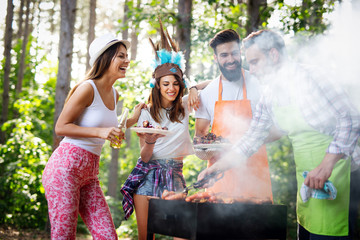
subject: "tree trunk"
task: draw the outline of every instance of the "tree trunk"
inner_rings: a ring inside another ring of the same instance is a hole
[[[25,63],[25,58],[27,54],[27,46],[29,34],[29,25],[30,5],[30,1],[32,0],[26,0],[25,24],[23,36],[22,47],[20,59],[18,72],[17,76],[16,93],[15,102],[22,90],[23,81],[25,68],[26,68]],[[16,112],[15,115],[17,115]]]
[[[55,14],[56,12],[54,8],[52,8],[48,10],[49,12],[50,19],[48,19],[48,21],[50,24],[50,29],[49,29],[51,34],[55,34],[55,33],[57,30],[57,26],[58,24],[56,18],[56,14]],[[54,6],[58,5],[58,1],[60,0],[53,0]]]
[[[128,4],[128,0],[125,0],[124,3],[124,10],[123,23],[126,24],[127,24],[128,19],[127,14],[129,10]],[[128,28],[127,26],[124,30],[123,28],[122,34],[122,38],[123,40],[127,40],[128,38],[129,33],[128,32]]]
[[[135,24],[134,23],[132,27],[131,38],[131,60],[136,60],[137,55],[138,37],[138,32]],[[137,0],[137,3],[136,8],[139,9],[140,9],[141,1],[142,0]]]
[[[192,0],[179,0],[178,5],[178,14],[177,35],[177,41],[179,42],[179,46],[182,51],[184,51],[184,54],[186,62],[186,66],[185,74],[186,76],[190,76],[190,64],[191,42],[191,31],[192,9]]]
[[[241,32],[244,27],[241,19],[239,18],[237,21],[237,27],[236,31],[239,33]],[[244,3],[244,1],[248,1],[246,0],[237,0],[237,4],[240,5]],[[242,9],[241,11],[243,11]]]
[[[138,37],[137,32],[135,27],[132,28],[131,37],[131,49],[130,47],[131,52],[131,56],[130,60],[136,60],[137,54]]]
[[[305,11],[308,11],[309,9],[309,4],[311,4],[311,1],[307,0],[303,0],[302,2],[302,6],[301,13],[303,16],[303,18],[298,20],[300,21],[300,25],[302,28],[303,26],[305,30],[306,28],[306,26],[310,25],[310,16],[309,18],[305,17]]]
[[[319,27],[322,25],[323,15],[321,12],[321,8],[323,8],[323,3],[319,4],[315,4],[310,0],[303,0],[302,2],[302,6],[301,13],[303,17],[303,18],[298,20],[301,22],[300,27],[302,27],[307,30],[307,27],[315,26]],[[307,13],[305,12],[310,11]]]
[[[88,40],[87,38],[88,44],[87,49],[89,49],[91,42],[94,40],[95,36],[96,15],[96,0],[90,0],[90,10],[89,23],[88,36]],[[90,63],[89,65],[90,56],[88,52],[87,55],[86,66],[86,70],[90,70]]]
[[[11,58],[12,38],[13,30],[12,26],[14,10],[14,6],[12,2],[12,0],[8,0],[7,3],[7,10],[5,31],[4,40],[4,56],[5,60],[4,75],[3,89],[2,102],[2,111],[0,119],[0,143],[5,143],[5,132],[1,131],[1,129],[2,125],[6,122],[8,117],[9,103],[9,92],[10,78],[9,78],[11,67]]]
[[[40,1],[36,1],[33,0],[29,2],[33,2],[33,7],[31,11],[30,11],[29,20],[28,32],[31,33],[34,31],[35,14],[37,10],[38,8],[39,10]]]
[[[258,30],[260,25],[262,24],[261,19],[260,7],[264,6],[265,8],[267,5],[267,4],[266,0],[248,0],[248,10],[247,8],[248,15],[248,19],[246,28],[247,32],[247,35],[254,31]]]
[[[22,37],[23,33],[22,34],[23,26],[23,12],[24,4],[25,0],[21,0],[20,3],[19,13],[18,16],[19,16],[18,21],[18,26],[17,39],[20,39]]]
[[[119,149],[112,148],[111,159],[111,161],[109,167],[108,187],[108,195],[116,199],[118,174],[119,165],[118,161],[119,157]],[[123,99],[119,101],[117,105],[117,115],[120,115],[122,111],[123,107]]]
[[[71,76],[71,68],[73,48],[74,30],[76,11],[76,0],[61,0],[61,20],[60,31],[59,54],[59,61],[57,79],[56,88],[55,103],[54,124],[55,124],[63,108],[65,99],[69,91]],[[55,131],[53,134],[53,150],[58,146],[61,139],[60,137],[56,136]]]

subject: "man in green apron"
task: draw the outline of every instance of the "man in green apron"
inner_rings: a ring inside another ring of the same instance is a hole
[[[262,30],[251,34],[243,41],[246,58],[250,68],[250,72],[258,77],[266,87],[256,109],[249,129],[246,133],[235,145],[232,152],[227,154],[219,161],[199,175],[198,180],[214,171],[236,166],[247,160],[261,145],[267,136],[272,125],[276,126],[289,136],[293,146],[298,187],[297,196],[297,221],[299,226],[298,239],[352,239],[349,235],[349,209],[351,157],[356,146],[360,131],[360,116],[340,87],[335,88],[330,82],[326,82],[320,73],[290,61],[287,57],[284,41],[277,33],[267,30]],[[309,199],[302,199],[300,193],[302,187],[308,191],[316,192],[324,188],[324,183],[329,184],[328,180],[337,190],[336,198],[329,200],[315,194]],[[243,161],[233,161],[239,158]]]

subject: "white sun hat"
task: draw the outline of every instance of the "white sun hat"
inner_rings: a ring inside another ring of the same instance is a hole
[[[130,48],[130,42],[126,40],[121,40],[117,38],[113,35],[113,34],[110,33],[103,35],[93,40],[94,41],[90,44],[89,51],[90,58],[89,63],[91,67],[92,67],[98,57],[107,49],[111,46],[115,44],[120,42],[124,44],[126,46],[127,50]]]

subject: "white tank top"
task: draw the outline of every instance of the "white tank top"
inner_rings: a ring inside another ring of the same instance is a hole
[[[84,111],[75,122],[76,125],[83,127],[114,127],[118,125],[116,110],[116,107],[112,110],[108,109],[103,102],[101,97],[93,81],[94,80],[88,80],[81,84],[85,84],[90,83],[94,90],[94,96],[93,101],[90,106],[85,109]],[[99,138],[82,138],[70,137],[66,137],[61,141],[73,144],[77,146],[93,153],[100,156],[102,147],[106,140]],[[113,87],[113,90],[115,105],[116,106],[116,92]]]

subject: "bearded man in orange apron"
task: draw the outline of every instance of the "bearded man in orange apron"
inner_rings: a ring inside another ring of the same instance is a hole
[[[195,125],[195,137],[201,137],[209,133],[210,124],[212,127],[212,133],[227,139],[233,143],[240,138],[243,133],[247,130],[255,107],[260,97],[260,87],[256,79],[251,77],[248,72],[243,70],[241,66],[240,37],[234,30],[228,29],[216,34],[214,38],[209,42],[214,51],[214,58],[218,65],[221,73],[219,77],[212,81],[205,89],[200,92],[200,102],[199,109],[196,109],[195,116],[196,120]],[[264,145],[259,150],[252,158],[253,160],[237,168],[226,171],[223,178],[216,182],[213,186],[208,189],[216,193],[223,193],[223,196],[232,197],[238,199],[255,199],[259,200],[272,201],[272,196],[271,183],[266,150]],[[218,159],[211,159],[208,165],[212,165]]]

